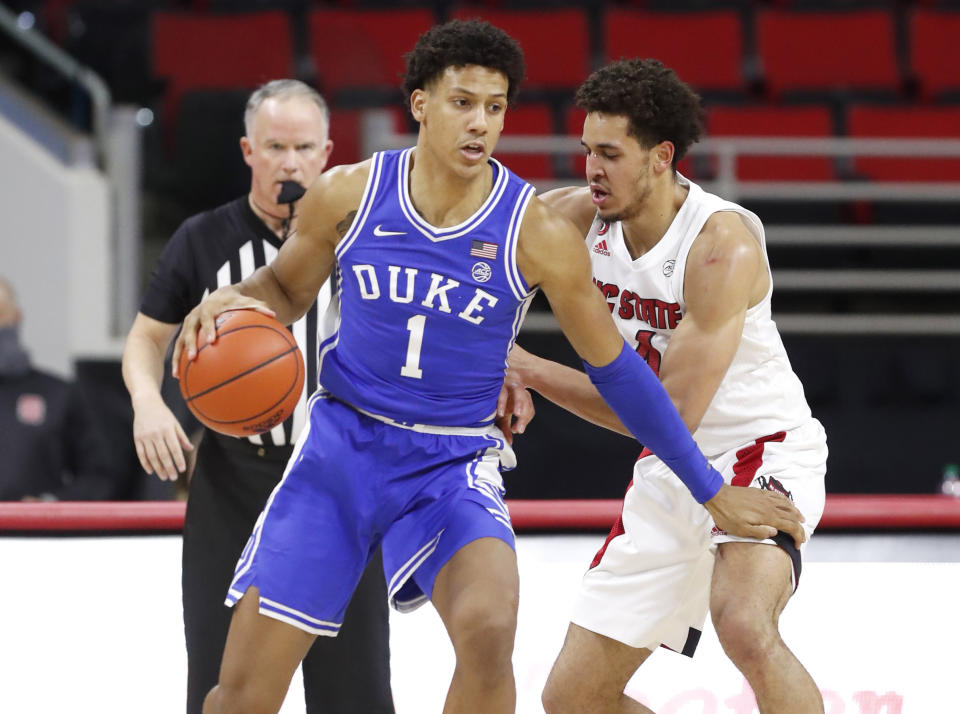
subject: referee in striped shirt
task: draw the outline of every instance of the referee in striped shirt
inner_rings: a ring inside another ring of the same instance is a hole
[[[186,220],[170,239],[155,268],[125,346],[122,373],[134,407],[134,440],[142,468],[164,479],[174,479],[186,469],[185,452],[193,448],[182,427],[161,398],[160,388],[166,351],[183,318],[211,290],[241,281],[274,258],[284,239],[296,231],[296,205],[278,202],[285,181],[308,187],[324,169],[333,146],[328,137],[329,111],[323,98],[309,86],[295,80],[274,80],[257,89],[248,100],[244,117],[246,135],[240,141],[243,158],[252,170],[250,194]],[[189,489],[183,543],[182,577],[184,620],[188,662],[187,714],[200,714],[205,694],[216,684],[231,612],[224,603],[236,562],[271,491],[279,481],[298,434],[306,421],[306,399],[317,387],[317,342],[330,296],[329,282],[309,312],[290,328],[304,355],[307,375],[305,390],[292,417],[266,434],[240,439],[207,430],[200,444]],[[338,638],[318,638],[302,666],[308,714],[374,714],[394,712],[390,690],[387,594],[379,555],[370,564],[357,589]]]

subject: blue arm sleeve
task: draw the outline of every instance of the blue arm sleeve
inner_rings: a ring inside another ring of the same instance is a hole
[[[715,496],[723,484],[723,477],[709,463],[698,447],[662,385],[650,368],[637,353],[624,342],[624,348],[614,361],[603,367],[594,367],[584,362],[587,374],[604,399],[636,439],[652,451],[674,471],[700,504]]]

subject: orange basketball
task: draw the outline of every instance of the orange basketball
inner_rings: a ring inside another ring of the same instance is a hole
[[[209,345],[203,333],[199,334],[197,356],[194,361],[187,361],[185,351],[180,355],[179,370],[180,390],[190,410],[206,426],[221,433],[236,436],[249,436],[267,431],[281,423],[292,414],[304,386],[305,372],[303,357],[291,333],[275,319],[254,310],[234,310],[220,314],[216,320],[218,341]]]

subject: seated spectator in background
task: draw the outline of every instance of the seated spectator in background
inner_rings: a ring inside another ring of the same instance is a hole
[[[19,328],[22,317],[12,286],[0,277],[0,500],[106,500],[115,497],[116,481],[106,456],[106,445],[95,427],[90,411],[73,383],[34,368],[19,339]]]

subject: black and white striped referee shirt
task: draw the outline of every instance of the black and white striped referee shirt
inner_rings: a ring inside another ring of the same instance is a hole
[[[278,252],[282,241],[255,215],[245,196],[217,208],[191,217],[180,226],[167,243],[154,269],[140,308],[144,315],[164,323],[179,324],[193,307],[208,293],[219,287],[236,283],[250,276],[256,269],[269,263]],[[289,328],[303,353],[306,369],[305,389],[292,417],[269,432],[248,438],[253,443],[263,445],[286,445],[294,443],[306,420],[306,400],[317,388],[318,330],[318,302],[324,310],[330,299],[329,280],[317,300],[306,314]]]

